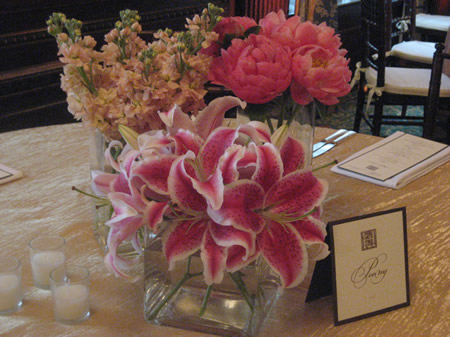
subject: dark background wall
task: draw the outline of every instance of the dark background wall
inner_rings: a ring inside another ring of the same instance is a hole
[[[0,64],[0,132],[9,131],[34,126],[74,122],[73,117],[67,110],[65,93],[60,89],[60,75],[62,68],[57,56],[57,46],[54,38],[47,33],[46,21],[53,12],[62,12],[69,18],[75,18],[83,21],[83,33],[93,36],[101,46],[105,34],[111,30],[118,19],[120,10],[127,9],[139,10],[144,33],[139,36],[150,41],[153,31],[166,27],[176,30],[183,30],[187,18],[199,13],[212,1],[226,10],[225,16],[230,9],[234,10],[234,0],[172,0],[168,1],[154,0],[74,0],[63,2],[59,0],[0,0],[0,53],[2,60]]]

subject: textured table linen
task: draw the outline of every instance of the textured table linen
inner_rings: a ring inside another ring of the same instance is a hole
[[[23,267],[24,300],[22,309],[15,314],[0,317],[0,336],[99,336],[208,336],[200,333],[156,326],[146,323],[143,318],[143,282],[129,283],[108,273],[103,264],[103,254],[92,233],[93,210],[90,199],[71,190],[72,185],[89,191],[89,139],[87,131],[79,123],[29,129],[0,134],[0,163],[23,171],[24,178],[0,186],[0,241],[1,253],[15,256],[21,259]],[[448,250],[450,238],[449,224],[450,214],[450,162],[399,190],[394,190],[332,173],[329,167],[318,171],[317,175],[328,180],[330,184],[329,194],[324,204],[324,215],[326,222],[399,207],[407,206],[407,224],[411,305],[405,308],[337,327],[333,324],[333,301],[331,296],[305,304],[306,285],[286,290],[263,327],[260,336],[346,336],[384,336],[446,336],[450,333],[448,315],[450,311]],[[91,273],[91,318],[78,326],[63,325],[54,321],[50,292],[33,287],[27,242],[40,234],[60,234],[67,239],[67,263],[87,266]],[[326,154],[313,160],[313,166],[318,167],[334,159],[342,160],[376,141],[380,138],[364,135],[355,135]],[[332,133],[332,129],[316,128],[316,140]]]

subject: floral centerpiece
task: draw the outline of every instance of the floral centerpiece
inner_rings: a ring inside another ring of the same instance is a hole
[[[150,322],[223,334],[254,335],[279,294],[279,289],[295,287],[305,279],[309,261],[326,257],[329,249],[324,242],[326,225],[321,220],[321,204],[327,193],[327,183],[315,177],[308,162],[308,150],[302,141],[286,133],[284,127],[275,127],[261,107],[275,102],[283,107],[282,119],[291,119],[287,106],[296,104],[305,105],[316,99],[325,104],[333,104],[347,92],[348,68],[338,37],[326,26],[300,22],[298,17],[286,19],[283,12],[271,13],[258,24],[248,18],[220,18],[221,9],[211,5],[188,22],[186,32],[158,31],[153,42],[147,43],[137,36],[141,29],[136,11],[121,11],[121,19],[106,37],[106,44],[97,52],[93,38],[81,36],[81,22],[55,13],[48,22],[50,33],[56,37],[64,66],[62,85],[68,96],[69,110],[86,124],[99,129],[109,140],[104,159],[112,172],[93,171],[92,186],[100,205],[111,207],[105,264],[116,276],[129,277],[129,268],[140,259],[120,256],[119,247],[124,242],[130,242],[138,254],[144,253],[145,317]],[[238,97],[228,96],[216,99],[206,106],[203,100],[207,80],[230,87]],[[225,112],[238,107],[243,110],[249,106],[266,121],[252,121],[242,124],[224,118]]]
[[[245,102],[230,96],[214,100],[193,120],[177,106],[166,112],[158,113],[167,129],[139,134],[124,126],[119,128],[127,142],[116,161],[111,155],[113,147],[122,146],[120,142],[112,142],[105,156],[118,173],[111,174],[96,171],[93,181],[94,191],[114,206],[114,213],[108,224],[111,228],[108,243],[109,251],[105,258],[106,265],[117,275],[127,277],[126,268],[136,260],[124,259],[117,254],[117,248],[123,240],[131,239],[140,252],[139,229],[145,225],[150,232],[146,246],[159,247],[161,255],[154,256],[149,251],[148,269],[152,275],[147,296],[151,299],[146,308],[146,318],[153,322],[179,326],[180,322],[169,315],[183,300],[176,297],[190,279],[203,277],[207,289],[194,317],[202,316],[207,310],[208,299],[215,288],[219,289],[227,273],[252,313],[246,315],[254,325],[261,320],[261,308],[255,308],[265,295],[263,288],[256,287],[251,294],[245,282],[250,276],[243,271],[259,259],[268,264],[263,279],[266,286],[288,288],[297,286],[305,279],[309,259],[321,259],[328,255],[328,248],[324,241],[327,226],[320,219],[321,210],[320,206],[327,193],[327,183],[315,177],[311,171],[304,168],[305,151],[301,142],[280,132],[271,133],[267,124],[256,121],[234,127],[223,126],[225,111],[237,106],[245,107]],[[177,268],[183,266],[170,287],[167,283],[172,276],[160,276]],[[164,258],[163,270],[154,271]],[[225,298],[222,289],[217,298]],[[193,259],[197,259],[197,266],[193,267]]]
[[[351,72],[348,67],[349,60],[344,57],[348,51],[341,49],[341,40],[332,28],[323,23],[317,25],[308,21],[302,22],[299,16],[286,17],[283,11],[271,12],[258,23],[248,17],[231,17],[221,20],[213,30],[219,34],[219,39],[204,51],[214,57],[208,77],[212,83],[222,85],[231,90],[235,95],[249,103],[243,112],[251,120],[266,120],[273,133],[275,127],[272,119],[277,119],[276,127],[289,126],[295,121],[296,126],[290,129],[291,133],[304,142],[307,150],[308,166],[311,162],[314,122],[316,115],[316,104],[333,105],[338,103],[338,98],[347,95],[350,91]]]
[[[200,16],[196,16],[194,20],[188,20],[188,30],[184,32],[173,32],[168,29],[154,33],[154,42],[148,43],[137,35],[142,31],[137,11],[125,10],[120,12],[121,20],[116,23],[114,29],[105,36],[106,43],[99,51],[95,49],[97,42],[90,36],[82,36],[82,24],[79,20],[66,18],[64,14],[54,13],[47,22],[49,31],[57,40],[61,62],[64,64],[64,74],[61,80],[61,87],[67,94],[68,109],[77,120],[81,119],[86,125],[98,128],[108,139],[120,139],[118,125],[126,125],[138,132],[162,128],[163,124],[158,115],[157,111],[167,111],[175,104],[195,115],[205,104],[203,98],[207,92],[205,87],[212,57],[198,52],[217,39],[217,33],[212,31],[220,17],[221,9],[211,4]]]

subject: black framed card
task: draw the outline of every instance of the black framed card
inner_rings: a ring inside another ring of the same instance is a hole
[[[343,324],[407,306],[410,304],[408,266],[406,216],[406,208],[399,208],[329,223],[331,238],[331,254],[333,278],[333,293],[335,305],[335,325]]]

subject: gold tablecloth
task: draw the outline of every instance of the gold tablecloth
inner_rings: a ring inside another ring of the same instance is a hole
[[[89,189],[89,171],[88,134],[80,123],[28,129],[0,134],[0,163],[23,171],[24,178],[0,186],[0,240],[1,254],[13,255],[21,259],[23,266],[24,303],[20,311],[8,316],[0,316],[0,336],[28,336],[32,337],[69,336],[208,336],[200,333],[156,326],[146,323],[143,318],[143,282],[128,283],[109,274],[103,264],[103,253],[94,238],[91,226],[93,217],[90,199],[71,190],[73,185],[85,190]],[[328,167],[316,173],[330,182],[330,191],[324,206],[325,220],[330,221],[405,206],[407,210],[411,306],[337,327],[333,324],[333,302],[330,296],[305,305],[306,285],[285,291],[262,330],[261,337],[322,336],[369,336],[446,336],[450,334],[449,321],[450,304],[449,261],[448,252],[450,237],[449,225],[450,213],[450,162],[399,190],[393,190],[335,174]],[[63,325],[54,321],[50,293],[33,287],[27,244],[29,240],[43,233],[58,233],[66,238],[68,263],[79,264],[88,267],[91,273],[91,318],[78,326]],[[334,159],[343,160],[351,154],[379,140],[376,136],[356,135],[326,154],[315,159],[312,166],[317,167]],[[316,139],[332,133],[330,129],[316,128]]]

